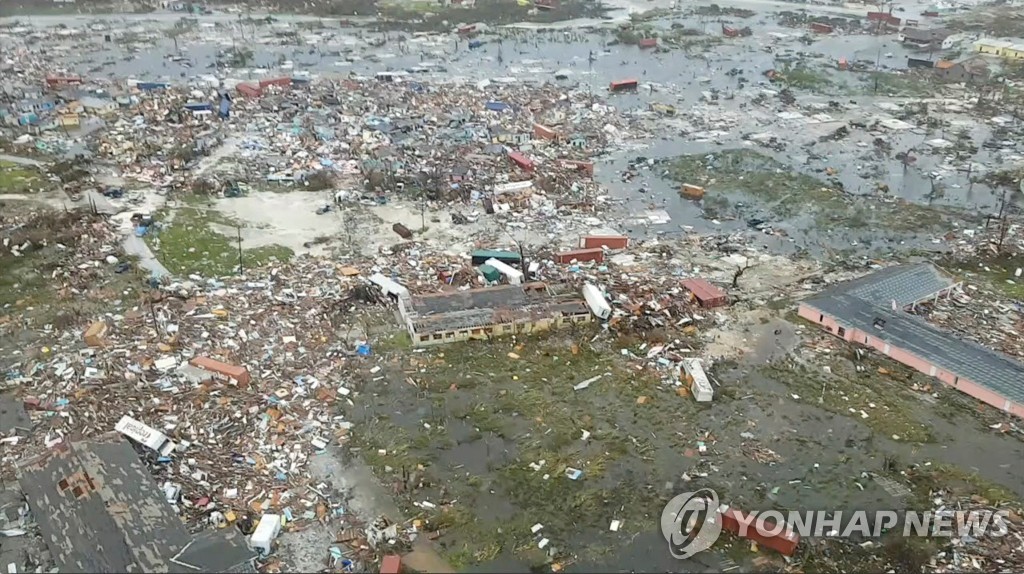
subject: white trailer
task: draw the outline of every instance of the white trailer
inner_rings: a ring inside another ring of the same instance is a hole
[[[381,288],[382,292],[393,299],[407,299],[411,296],[407,288],[380,273],[376,273],[369,277],[369,281]]]
[[[264,514],[261,518],[256,528],[250,538],[250,546],[263,556],[270,555],[272,548],[272,544],[280,532],[282,525],[281,516],[276,514]]]
[[[697,402],[710,402],[713,400],[714,390],[703,368],[701,359],[697,358],[687,358],[682,360],[682,365],[685,373],[690,381],[690,390],[692,394]]]
[[[607,320],[613,311],[599,288],[594,285],[588,283],[583,286],[582,293],[587,304],[596,317],[602,320]]]
[[[521,271],[495,258],[489,258],[484,264],[489,265],[504,275],[508,278],[509,284],[514,285],[518,285],[522,284],[524,275]]]
[[[178,446],[161,432],[125,414],[115,426],[115,430],[157,452],[162,456],[169,456]]]

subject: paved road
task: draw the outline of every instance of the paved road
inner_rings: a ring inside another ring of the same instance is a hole
[[[45,163],[34,159],[2,154],[0,154],[0,161],[4,161],[21,165],[37,167],[45,165]]]
[[[123,239],[122,246],[126,254],[137,256],[139,259],[139,265],[150,272],[153,276],[160,277],[172,275],[156,258],[146,243],[140,238],[133,234],[129,234]]]

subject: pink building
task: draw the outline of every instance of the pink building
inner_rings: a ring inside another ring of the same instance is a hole
[[[934,326],[907,312],[920,302],[949,295],[959,284],[933,265],[925,263],[886,268],[865,277],[839,285],[799,304],[800,317],[819,324],[832,333],[850,342],[870,347],[904,364],[933,377],[1003,411],[1024,418],[1024,364]]]

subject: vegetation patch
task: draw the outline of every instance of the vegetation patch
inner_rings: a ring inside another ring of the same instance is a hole
[[[926,77],[918,73],[903,73],[876,71],[864,75],[864,89],[867,93],[894,96],[911,96],[915,97],[934,96],[937,85],[930,77]]]
[[[595,330],[580,328],[545,335],[455,344],[405,356],[399,382],[370,384],[366,390],[379,396],[370,430],[353,432],[351,445],[359,449],[385,482],[409,482],[404,478],[415,473],[416,486],[402,504],[410,515],[426,521],[428,531],[439,531],[442,550],[457,569],[487,560],[506,553],[537,565],[547,562],[549,548],[539,549],[538,540],[547,537],[557,553],[593,558],[604,556],[625,532],[649,532],[669,495],[663,484],[680,476],[679,451],[695,446],[701,412],[708,407],[678,393],[653,373],[623,363],[617,348],[590,346]],[[610,520],[622,520],[623,529],[613,537],[608,530]],[[438,507],[426,510],[412,502],[429,500]],[[532,533],[532,524],[544,524],[541,533]],[[586,388],[573,388],[585,380]]]
[[[798,89],[808,91],[822,92],[831,86],[833,82],[829,75],[825,71],[812,68],[803,64],[799,64],[791,65],[787,64],[779,71],[782,75],[782,82],[789,88]]]
[[[290,249],[276,244],[249,249],[235,237],[230,237],[217,231],[215,227],[227,228],[246,227],[203,203],[200,198],[190,196],[183,206],[157,214],[157,229],[147,236],[147,241],[160,262],[173,273],[183,275],[198,273],[204,276],[222,276],[237,273],[240,262],[243,269],[261,266],[271,261],[286,261],[295,253]]]
[[[43,181],[36,170],[30,167],[24,166],[8,161],[0,160],[0,193],[18,193],[29,191],[34,187],[38,185]]]
[[[916,414],[921,409],[921,401],[910,388],[916,382],[921,385],[928,384],[928,378],[909,368],[869,352],[854,349],[844,357],[837,357],[827,363],[828,371],[810,368],[789,362],[775,363],[762,367],[762,373],[772,379],[787,385],[794,394],[835,414],[855,418],[883,436],[904,442],[931,443],[937,440],[930,425],[921,422]]]
[[[1020,278],[1016,274],[1017,269],[1024,269],[1024,254],[1010,253],[1006,253],[996,256],[966,261],[953,258],[948,258],[942,261],[941,265],[949,270],[964,274],[970,283],[980,283],[980,286],[990,288],[1004,297],[1024,301],[1024,273]]]
[[[905,203],[886,203],[847,194],[840,190],[839,181],[825,181],[797,171],[766,155],[752,149],[734,149],[710,154],[684,155],[671,160],[667,163],[666,177],[681,184],[686,183],[705,187],[707,193],[702,201],[713,209],[716,215],[727,210],[734,195],[737,200],[755,200],[773,216],[780,219],[805,219],[806,224],[822,228],[846,227],[851,229],[879,225],[902,231],[919,231],[927,227],[940,225],[943,219],[940,211],[928,207]]]

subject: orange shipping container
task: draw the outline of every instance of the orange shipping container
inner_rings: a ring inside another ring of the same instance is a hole
[[[251,381],[250,375],[247,369],[243,366],[232,365],[206,357],[196,357],[191,360],[190,364],[197,368],[212,372],[236,381],[240,387],[248,387]]]
[[[723,504],[720,508],[720,514],[723,528],[737,535],[756,542],[762,546],[770,548],[787,556],[792,556],[795,552],[800,538],[786,523],[778,524],[772,521],[749,515]],[[761,533],[775,532],[776,530],[780,531],[771,537]]]
[[[609,249],[626,249],[629,244],[629,238],[626,236],[586,236],[581,238],[580,243],[580,248],[589,249],[606,247]]]
[[[697,200],[702,199],[705,194],[704,188],[702,187],[690,184],[683,184],[679,194],[689,199]]]
[[[537,139],[552,140],[558,139],[558,132],[538,123],[533,123],[533,131],[534,135]]]

